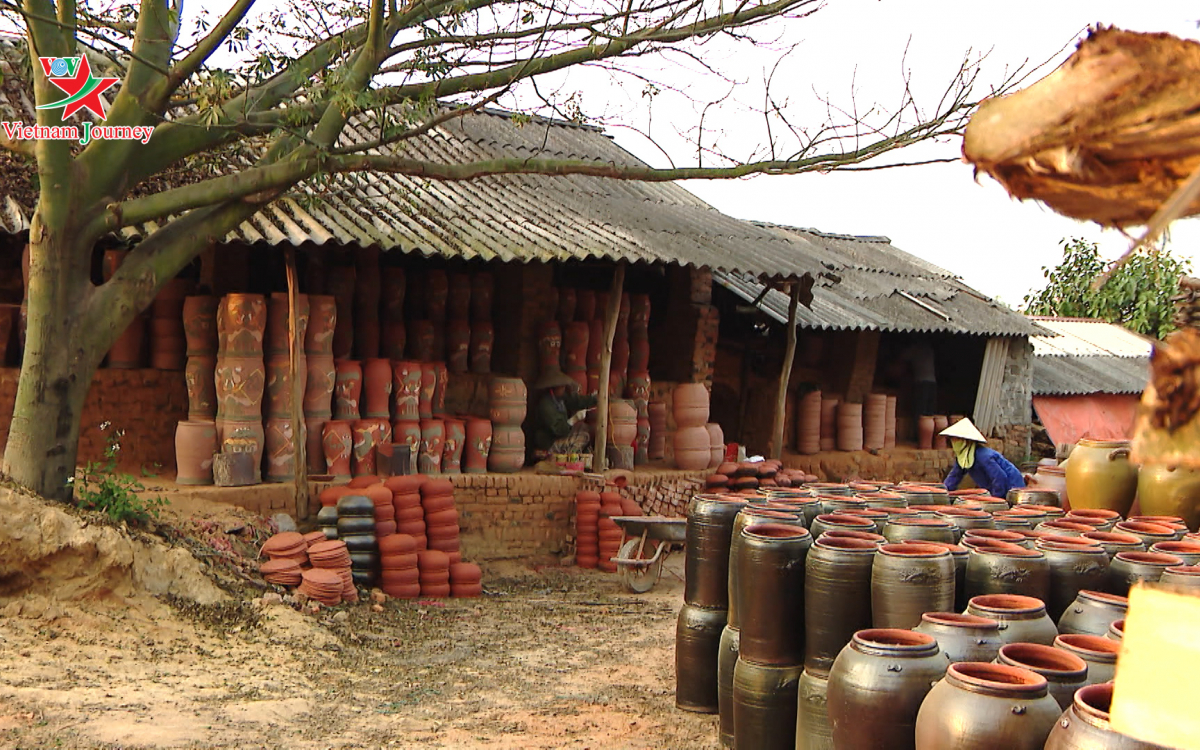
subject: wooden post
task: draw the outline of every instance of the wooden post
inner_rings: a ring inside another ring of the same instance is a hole
[[[303,342],[300,337],[297,280],[294,248],[288,246],[285,250],[286,273],[288,289],[289,317],[288,327],[289,335],[289,375],[292,386],[291,411],[290,415],[294,446],[294,465],[295,499],[298,519],[307,518],[309,499],[307,473],[306,446],[302,408],[305,385],[298,377],[300,370],[299,364],[303,349]]]
[[[786,330],[786,348],[778,388],[773,430],[772,451],[772,458],[779,459],[783,458],[783,453],[788,387],[791,375],[797,342],[796,329],[796,316],[800,292],[800,284],[793,281],[790,285],[790,297]]]
[[[604,347],[601,354],[597,408],[596,433],[594,443],[592,470],[596,472],[604,471],[607,467],[606,456],[609,398],[608,394],[611,369],[611,361],[616,328],[621,304],[625,271],[625,262],[619,262],[615,270],[608,301],[608,307],[605,312]]]

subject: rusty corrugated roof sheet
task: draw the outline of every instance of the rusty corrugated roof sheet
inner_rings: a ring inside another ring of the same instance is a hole
[[[1035,357],[1033,362],[1032,387],[1034,395],[1074,395],[1100,393],[1121,394],[1137,394],[1143,391],[1149,377],[1149,361],[1153,346],[1152,341],[1120,326],[1097,320],[1030,316],[1037,324],[1057,335],[1031,337]]]
[[[1048,332],[1022,315],[968,287],[952,273],[892,246],[886,237],[860,237],[824,233],[816,230],[763,225],[804,241],[803,248],[816,277],[810,309],[798,309],[797,317],[800,327],[823,329],[850,329],[1028,336]],[[747,301],[756,302],[761,310],[776,321],[786,324],[789,297],[774,288],[763,295],[764,284],[745,273],[715,271],[713,279]]]

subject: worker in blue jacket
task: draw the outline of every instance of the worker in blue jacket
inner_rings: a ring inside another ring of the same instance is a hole
[[[1010,489],[1025,487],[1025,481],[1019,469],[998,452],[986,446],[986,439],[969,419],[964,418],[939,433],[949,438],[955,457],[955,465],[945,480],[944,485],[949,492],[958,488],[964,474],[968,474],[978,487],[987,489],[993,497],[1005,498]]]

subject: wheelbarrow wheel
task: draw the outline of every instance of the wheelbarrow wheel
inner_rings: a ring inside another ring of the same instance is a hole
[[[638,565],[626,563],[618,564],[618,574],[622,583],[626,589],[634,593],[645,593],[652,589],[657,582],[661,574],[663,559],[661,555],[654,563]],[[628,559],[635,557],[638,553],[638,547],[641,542],[641,538],[634,538],[626,541],[619,551],[619,557]],[[654,553],[654,546],[647,542],[642,551],[642,556],[648,560]]]

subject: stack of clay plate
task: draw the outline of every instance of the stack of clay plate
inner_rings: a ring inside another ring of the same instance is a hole
[[[318,530],[303,535],[303,538],[308,548],[311,548],[314,544],[327,540],[327,536],[323,530]]]
[[[380,588],[386,595],[397,598],[416,598],[421,592],[416,544],[414,538],[406,534],[394,534],[378,540],[381,567]]]
[[[349,601],[357,601],[357,592],[354,586],[351,571],[351,558],[344,541],[338,540],[329,540],[312,545],[308,551],[308,557],[314,568],[329,570],[338,576],[342,584],[342,597]]]
[[[394,513],[397,533],[409,535],[415,540],[418,552],[428,547],[426,533],[425,512],[422,506],[421,486],[428,478],[422,475],[393,476],[385,482],[385,486],[392,490]]]
[[[267,555],[271,560],[293,560],[298,564],[307,563],[307,544],[303,536],[296,532],[283,532],[274,535],[265,541],[261,549],[262,553]]]
[[[393,492],[381,483],[364,489],[363,493],[372,500],[374,507],[375,532],[377,539],[396,534],[395,508],[393,502]]]
[[[436,598],[446,597],[450,595],[449,556],[444,552],[437,550],[425,550],[417,553],[418,558],[420,593],[421,597]]]
[[[341,603],[344,584],[342,577],[334,570],[319,567],[305,571],[302,575],[302,581],[299,586],[299,591],[314,600],[326,606],[334,606]]]
[[[445,552],[448,556],[451,564],[461,561],[458,516],[454,503],[453,485],[449,480],[439,479],[431,479],[422,484],[420,491],[429,549]]]
[[[576,497],[576,564],[584,568],[597,568],[599,551],[598,532],[599,513],[601,506],[600,494],[593,491],[578,491]]]
[[[601,493],[601,505],[598,524],[598,567],[607,572],[616,572],[616,564],[610,559],[617,556],[623,535],[621,528],[610,517],[625,515],[620,494],[616,492],[607,491]]]
[[[296,560],[288,558],[270,560],[261,564],[259,568],[260,572],[267,583],[291,587],[299,585],[302,579],[302,568]]]
[[[477,597],[482,594],[481,573],[479,566],[469,563],[451,563],[449,569],[450,593],[451,597]]]

